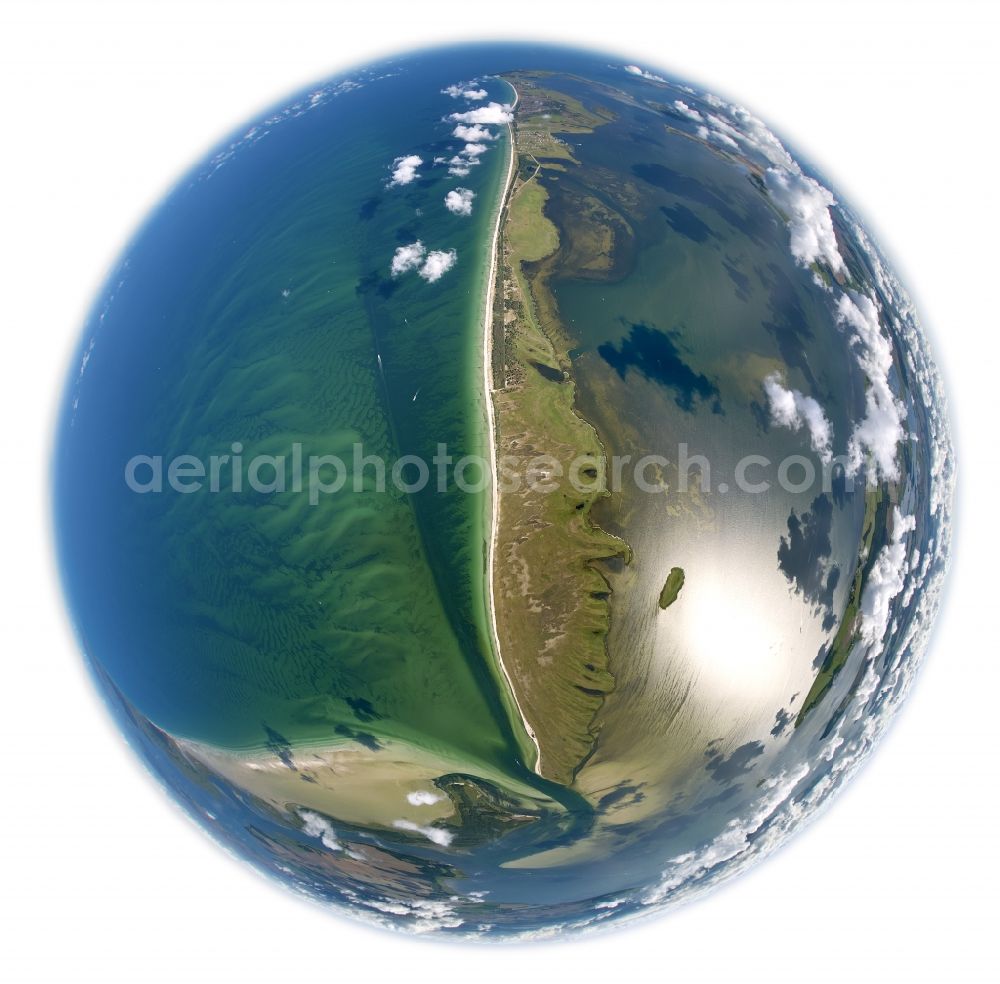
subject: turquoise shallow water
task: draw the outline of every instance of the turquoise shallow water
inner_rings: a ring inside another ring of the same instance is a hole
[[[357,701],[370,707],[369,725],[493,756],[514,746],[487,664],[481,559],[485,496],[431,491],[417,497],[371,490],[375,473],[370,467],[364,492],[326,496],[314,506],[297,494],[242,492],[137,495],[125,488],[122,466],[132,455],[226,454],[239,441],[246,462],[255,454],[335,454],[351,462],[354,442],[389,462],[414,452],[429,460],[441,441],[455,457],[482,452],[481,316],[490,236],[508,151],[503,137],[467,176],[456,180],[430,161],[456,144],[441,116],[460,107],[439,89],[461,77],[461,67],[434,60],[376,79],[279,123],[222,163],[192,173],[139,234],[86,336],[86,371],[72,384],[57,464],[59,531],[69,590],[85,644],[140,710],[172,733],[228,746],[263,745],[269,727],[292,741],[329,738],[336,727],[358,728]],[[429,249],[456,250],[457,265],[436,283],[388,274],[394,248],[419,239]],[[385,188],[393,158],[413,153],[423,156],[422,177],[406,187]],[[441,205],[446,191],[458,184],[477,193],[472,217],[455,216]],[[509,99],[509,88],[494,79],[496,96]]]
[[[221,466],[222,493],[135,494],[123,479],[132,455],[263,455],[339,455],[350,465],[354,444],[390,462],[412,453],[429,460],[442,442],[453,458],[485,452],[481,335],[489,240],[506,159],[503,133],[466,177],[432,162],[459,149],[444,115],[470,107],[440,90],[473,76],[499,100],[510,90],[488,73],[544,68],[591,105],[607,105],[619,121],[570,141],[635,234],[614,283],[560,275],[552,282],[562,316],[574,333],[578,403],[612,451],[669,453],[679,440],[711,453],[725,479],[736,455],[764,447],[775,456],[808,449],[807,434],[773,426],[761,401],[762,376],[773,368],[824,404],[842,450],[868,391],[851,342],[834,323],[829,294],[791,258],[784,223],[746,161],[700,139],[676,97],[742,125],[737,109],[604,56],[528,46],[487,46],[412,55],[356,71],[293,98],[233,136],[190,173],[135,236],[89,318],[66,391],[54,465],[56,532],[66,595],[97,680],[130,740],[188,810],[242,857],[307,894],[398,925],[491,935],[586,926],[646,911],[724,878],[778,842],[835,791],[863,758],[904,693],[923,646],[947,549],[951,454],[936,379],[904,295],[844,208],[836,209],[837,235],[854,277],[879,300],[895,357],[891,384],[909,409],[898,503],[915,521],[905,595],[875,657],[859,646],[806,727],[792,731],[790,714],[815,675],[826,619],[840,616],[855,562],[863,496],[836,495],[835,508],[809,494],[680,504],[637,494],[605,501],[597,513],[635,549],[634,564],[614,575],[611,659],[619,686],[602,710],[600,743],[573,790],[534,778],[491,662],[484,597],[486,493],[377,491],[371,475],[312,506],[303,492],[232,491],[229,465]],[[394,738],[418,746],[451,775],[421,775],[421,792],[449,789],[457,811],[424,828],[406,762],[383,813],[369,824],[340,815],[335,784],[319,829],[297,809],[313,794],[304,745],[336,743],[384,762]],[[296,790],[273,794],[191,756],[171,735],[256,755]],[[456,250],[457,263],[436,282],[388,272],[394,250],[420,240],[426,250]],[[553,218],[570,227],[572,169],[547,176]],[[667,569],[678,563],[688,572],[681,599],[664,614],[655,602]],[[765,700],[739,658],[755,648],[772,659]],[[392,161],[410,153],[424,160],[413,183],[387,188]],[[448,213],[442,199],[459,185],[476,192],[471,217]],[[882,505],[872,555],[889,543],[888,506]],[[554,868],[534,856],[565,848]]]

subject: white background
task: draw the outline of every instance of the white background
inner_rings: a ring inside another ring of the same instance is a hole
[[[997,4],[990,2],[754,2],[461,2],[210,2],[6,0],[0,14],[3,325],[2,587],[7,660],[2,679],[0,964],[8,981],[382,981],[661,980],[672,981],[995,980],[998,675],[994,412],[997,385]],[[812,158],[864,216],[915,296],[948,384],[961,465],[956,561],[930,657],[910,702],[871,763],[824,817],[763,865],[703,901],[638,927],[566,944],[484,948],[413,940],[347,923],[270,885],[205,839],[136,764],[93,694],[68,629],[57,592],[48,526],[47,463],[57,395],[86,310],[126,238],[177,177],[232,127],[291,90],[370,57],[427,43],[498,35],[546,38],[624,52],[627,60],[670,69],[749,106]]]

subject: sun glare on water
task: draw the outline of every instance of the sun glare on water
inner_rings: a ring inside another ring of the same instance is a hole
[[[761,599],[761,595],[769,594],[763,586],[749,583],[728,571],[693,584],[683,606],[678,606],[677,616],[683,611],[683,622],[679,627],[692,674],[723,696],[756,700],[776,688],[784,687],[790,670],[781,642],[784,636],[785,605],[775,605],[772,598]]]

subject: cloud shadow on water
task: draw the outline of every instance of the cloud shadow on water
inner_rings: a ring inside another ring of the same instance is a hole
[[[826,631],[834,625],[835,617],[832,609],[834,592],[839,582],[841,568],[828,562],[832,552],[831,536],[833,513],[833,504],[826,494],[821,494],[812,501],[809,511],[798,515],[793,508],[787,521],[788,537],[781,537],[777,554],[779,569],[805,599],[824,612],[823,626]]]
[[[689,174],[676,171],[659,163],[637,163],[632,166],[632,172],[642,180],[676,197],[681,197],[712,210],[728,225],[738,230],[756,245],[763,245],[762,232],[766,230],[763,224],[771,219],[760,209],[742,214],[731,204],[727,197],[719,193],[706,180]]]
[[[696,243],[700,244],[717,238],[713,230],[692,211],[682,204],[678,203],[670,207],[661,206],[661,210],[672,230],[676,233]]]
[[[769,304],[773,320],[765,320],[762,325],[774,340],[782,358],[789,367],[800,369],[814,392],[819,388],[808,360],[808,345],[814,338],[796,288],[792,281],[781,268],[771,262],[767,267],[769,275],[757,269],[757,273],[770,295]]]
[[[764,746],[760,741],[751,741],[737,747],[727,756],[722,755],[718,750],[715,743],[711,743],[706,750],[707,762],[705,767],[715,780],[721,783],[729,783],[747,774],[750,770],[754,761],[763,754]]]
[[[598,353],[618,374],[624,380],[630,370],[640,373],[644,377],[673,391],[675,403],[686,412],[694,412],[694,398],[706,401],[711,400],[713,413],[722,413],[718,388],[705,376],[696,372],[684,361],[678,348],[670,335],[644,323],[630,323],[629,332],[617,348],[611,341],[598,346]]]

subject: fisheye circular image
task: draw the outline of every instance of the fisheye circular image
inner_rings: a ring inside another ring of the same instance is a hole
[[[68,376],[53,457],[55,536],[67,603],[92,676],[127,740],[164,787],[214,839],[276,881],[337,911],[411,933],[490,940],[531,940],[625,923],[703,893],[765,856],[825,805],[871,751],[909,690],[936,615],[949,552],[954,459],[940,381],[910,299],[863,223],[828,180],[750,110],[655,67],[568,48],[491,43],[409,53],[347,72],[294,96],[241,128],[184,176],[128,244],[93,307]]]

